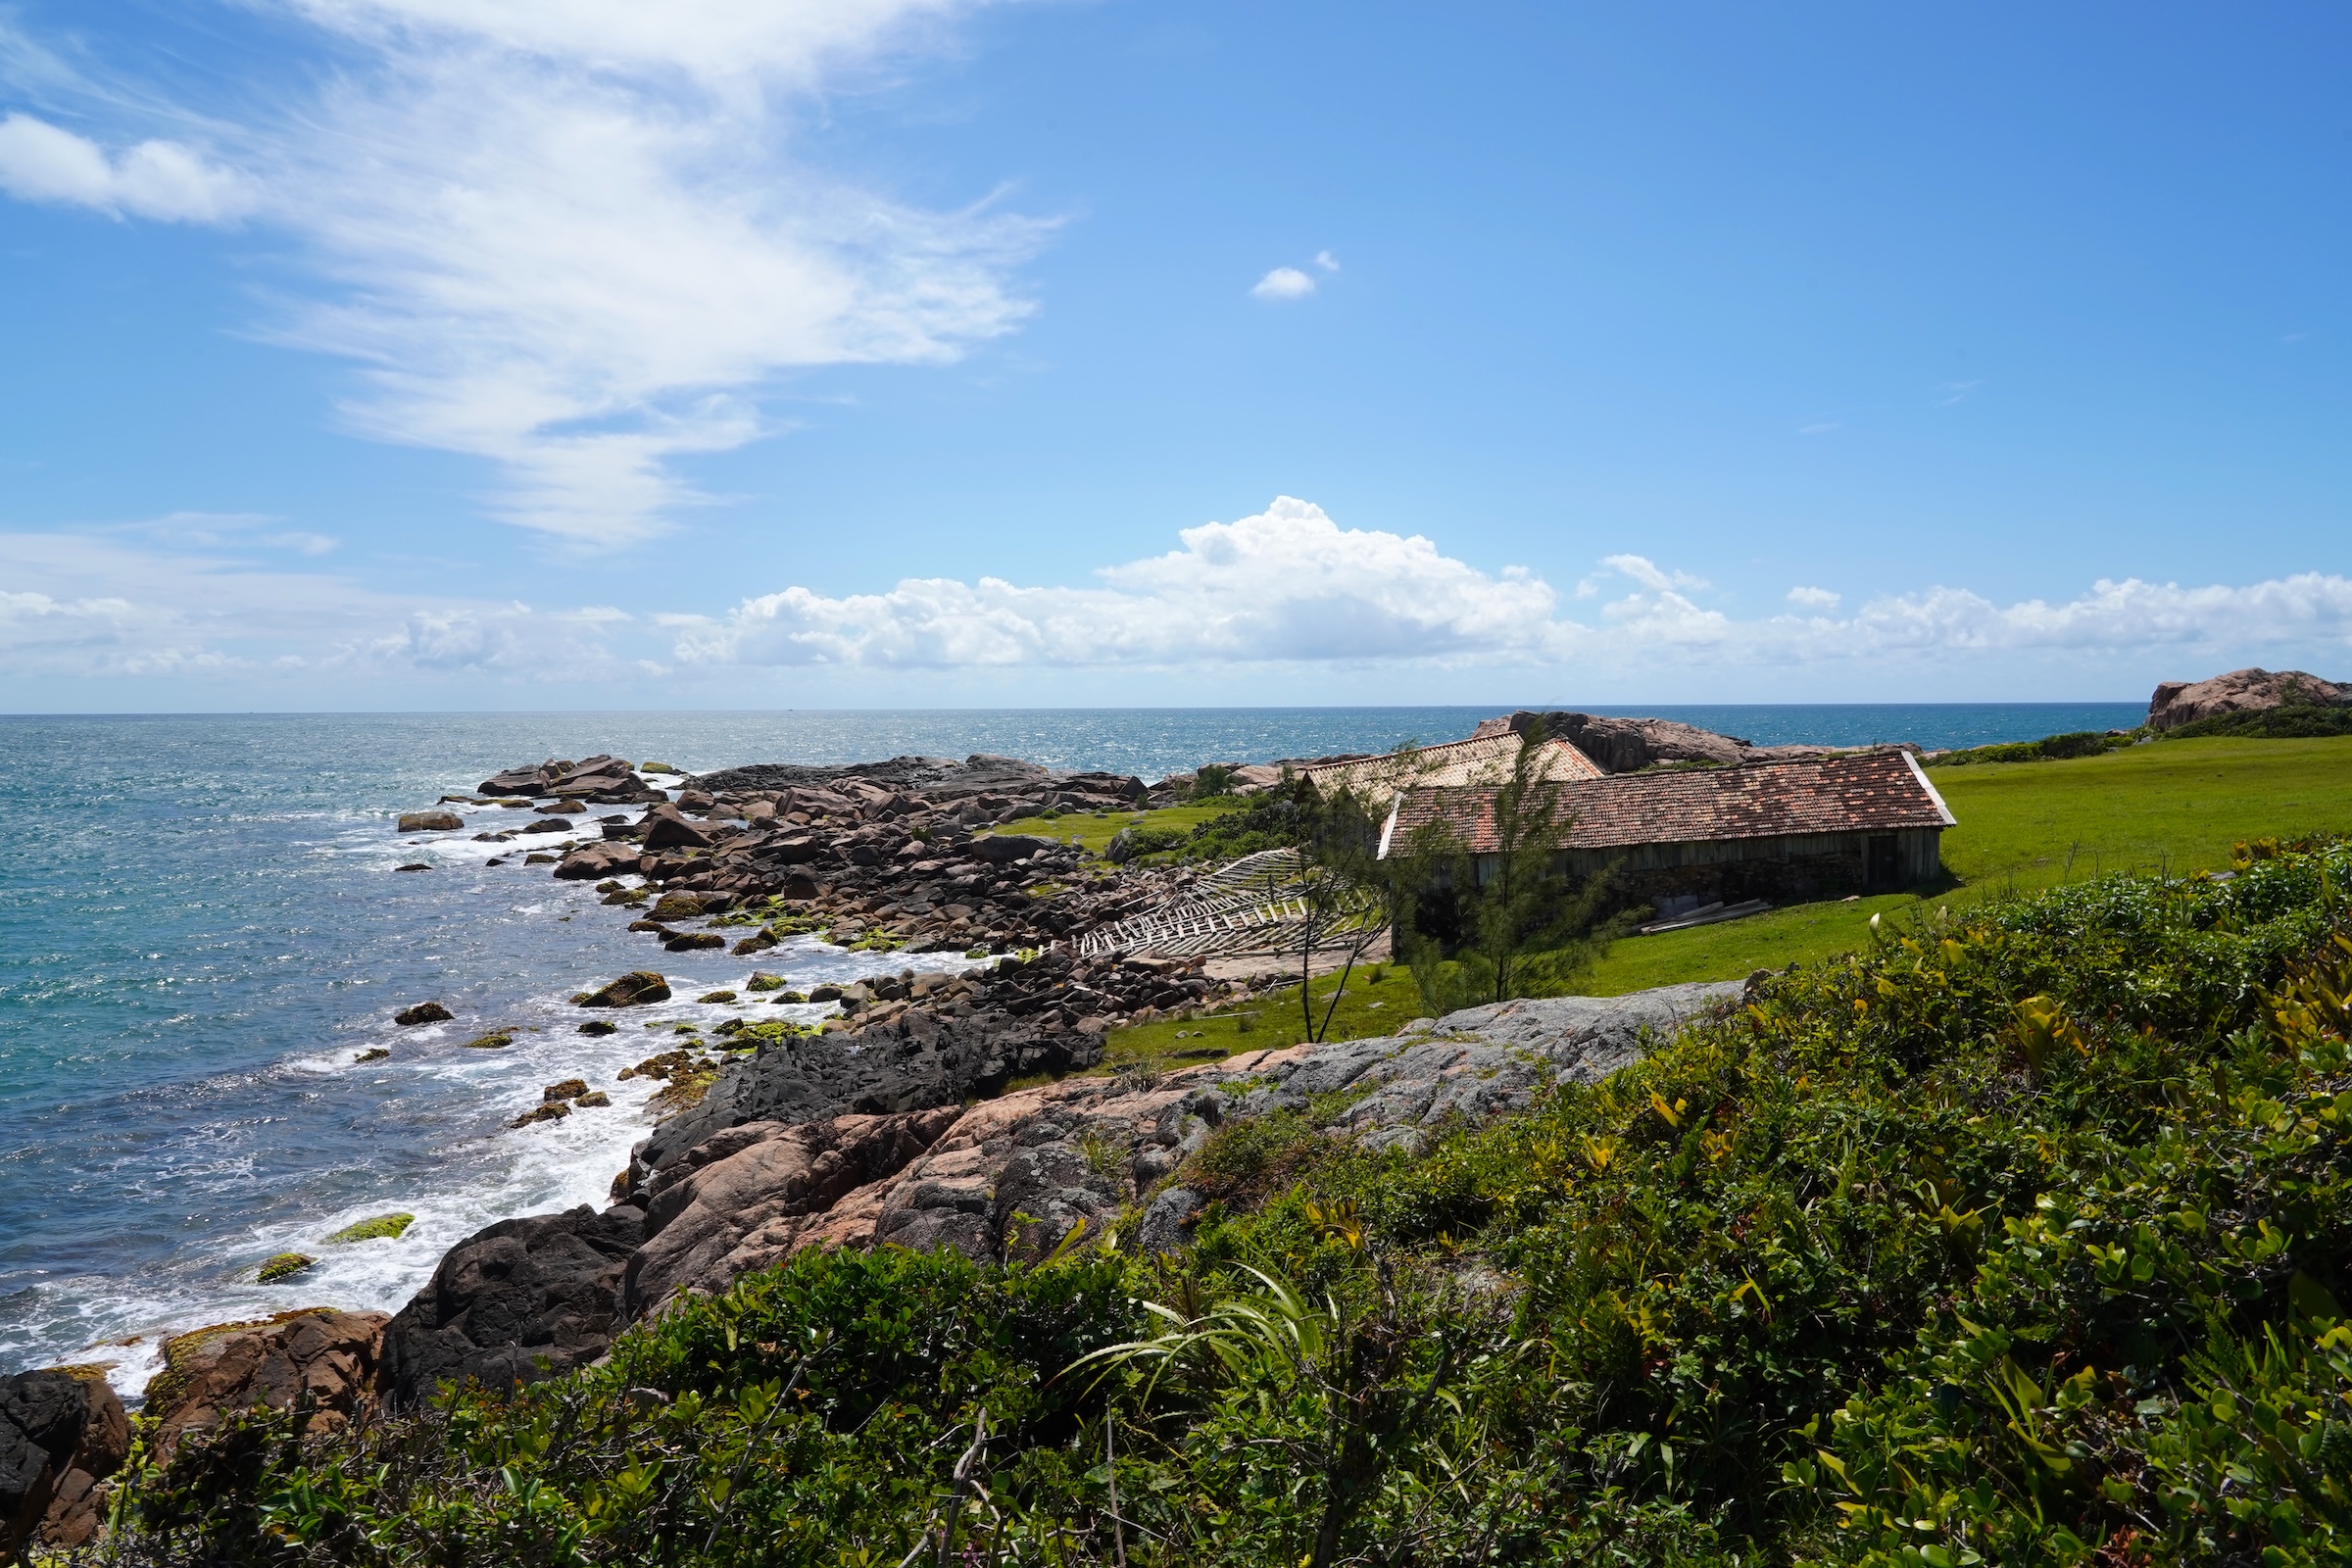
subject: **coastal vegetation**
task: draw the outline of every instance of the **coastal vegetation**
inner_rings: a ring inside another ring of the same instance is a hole
[[[1851,953],[1796,966],[1598,1085],[1560,1087],[1523,1115],[1376,1149],[1329,1133],[1341,1103],[1228,1119],[1171,1176],[1206,1199],[1188,1250],[1140,1253],[1136,1215],[1012,1267],[939,1252],[808,1250],[631,1329],[602,1363],[509,1394],[474,1390],[304,1439],[297,1412],[257,1413],[136,1460],[110,1547],[125,1563],[1290,1564],[1484,1562],[2017,1564],[2344,1563],[2352,1542],[2352,847],[2248,841],[2230,878],[2125,873],[1884,917]]]

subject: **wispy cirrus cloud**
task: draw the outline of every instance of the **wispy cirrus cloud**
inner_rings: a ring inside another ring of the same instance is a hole
[[[112,214],[211,222],[247,219],[292,235],[314,286],[260,330],[279,342],[357,361],[364,388],[341,412],[366,436],[486,458],[502,476],[489,505],[506,521],[572,539],[611,545],[658,531],[671,509],[705,500],[678,471],[679,459],[736,448],[772,431],[758,399],[776,377],[822,365],[943,363],[1016,326],[1029,312],[1009,276],[1050,228],[982,200],[962,210],[931,211],[825,174],[811,147],[810,98],[912,48],[980,0],[677,0],[657,8],[622,0],[275,0],[340,66],[312,96],[272,115],[215,121],[211,149],[142,134],[122,95],[84,93],[90,115],[120,132],[120,143],[19,113],[0,122],[0,186],[24,199],[73,203]]]
[[[220,537],[200,544],[184,518],[97,536],[77,533],[0,532],[0,580],[19,586],[0,592],[0,676],[76,681],[185,677],[192,693],[224,678],[258,686],[325,677],[370,684],[417,673],[547,684],[588,681],[623,667],[627,652],[612,645],[634,618],[612,607],[549,608],[446,595],[405,595],[372,590],[342,576],[271,558],[277,552],[314,560],[303,538]]]

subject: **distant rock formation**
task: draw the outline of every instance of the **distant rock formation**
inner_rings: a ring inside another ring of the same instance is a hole
[[[2192,683],[2169,681],[2156,686],[2146,723],[2159,732],[2224,714],[2263,710],[2284,707],[2352,707],[2352,684],[2336,684],[2301,671],[2273,672],[2250,666]]]
[[[1610,774],[1626,773],[1663,764],[1734,765],[1742,761],[1830,756],[1841,749],[1816,746],[1761,746],[1677,721],[1651,717],[1619,717],[1565,710],[1543,712],[1524,710],[1482,721],[1474,735],[1544,733],[1572,744]]]

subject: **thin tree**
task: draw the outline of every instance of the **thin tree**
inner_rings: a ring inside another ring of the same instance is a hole
[[[1396,882],[1401,893],[1409,889],[1409,961],[1426,1007],[1434,1014],[1521,996],[1560,993],[1639,918],[1635,909],[1604,917],[1614,880],[1613,864],[1579,881],[1564,874],[1559,859],[1576,821],[1565,784],[1545,775],[1543,736],[1524,733],[1509,773],[1493,791],[1448,792],[1454,810],[1442,810],[1392,855],[1412,868]],[[1483,844],[1473,825],[1459,819],[1467,807],[1492,826]]]

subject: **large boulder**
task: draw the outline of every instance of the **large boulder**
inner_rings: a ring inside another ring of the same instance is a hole
[[[464,819],[455,813],[445,810],[425,810],[400,814],[397,831],[401,833],[455,831],[461,830],[465,825]]]
[[[21,1373],[0,1381],[0,1555],[14,1560],[35,1543],[59,1549],[83,1545],[96,1535],[104,1515],[104,1481],[119,1471],[128,1452],[129,1431],[123,1406],[100,1374],[55,1369]]]
[[[670,1000],[671,992],[664,976],[656,971],[633,971],[622,975],[592,992],[584,994],[574,1000],[579,1006],[617,1007],[658,1003]]]
[[[2336,684],[2301,671],[2273,672],[2251,666],[2196,682],[2163,682],[2154,691],[2146,721],[2150,728],[2162,732],[2214,716],[2289,707],[2352,707],[2352,684]]]
[[[391,1321],[384,1334],[382,1387],[388,1399],[404,1405],[428,1396],[444,1382],[468,1380],[496,1389],[573,1369],[604,1354],[614,1333],[621,1271],[643,1235],[643,1210],[625,1204],[599,1212],[583,1204],[566,1212],[506,1220],[466,1238],[442,1258],[430,1282]]]
[[[1026,835],[991,835],[971,840],[968,847],[971,854],[994,864],[1004,865],[1058,847],[1057,841],[1042,837]]]
[[[319,1307],[290,1311],[260,1321],[225,1324],[172,1338],[164,1343],[165,1369],[146,1386],[144,1413],[158,1422],[154,1442],[167,1456],[184,1434],[212,1428],[226,1416],[261,1405],[282,1410],[303,1406],[306,1431],[334,1431],[357,1413],[371,1396],[386,1315]]]
[[[643,830],[641,843],[648,852],[684,848],[709,848],[712,841],[710,835],[686,819],[676,806],[664,803],[651,808],[639,825]]]
[[[617,874],[636,871],[641,858],[639,850],[631,844],[599,843],[583,846],[568,853],[560,860],[553,873],[557,879],[600,881]]]

